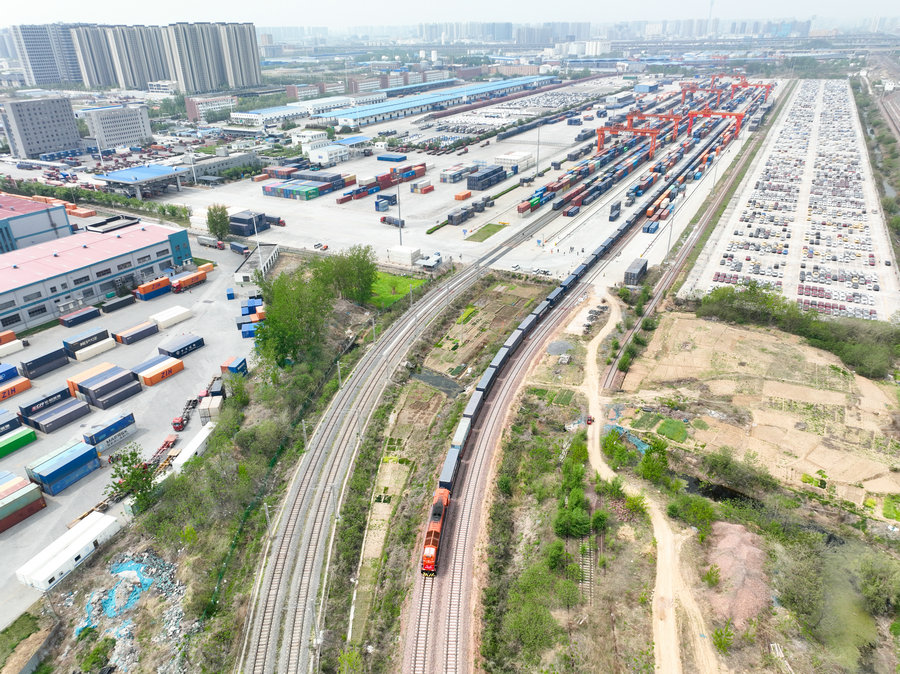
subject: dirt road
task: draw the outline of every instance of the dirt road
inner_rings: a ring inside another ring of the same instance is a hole
[[[697,672],[713,674],[721,671],[702,614],[681,574],[679,555],[683,537],[675,534],[660,505],[653,498],[647,498],[648,509],[657,545],[656,579],[652,609],[653,636],[656,671],[671,674],[682,673],[681,648],[676,611],[676,604],[682,611],[686,619]],[[612,401],[599,393],[602,372],[597,360],[599,346],[621,319],[621,309],[617,299],[607,293],[605,297],[610,309],[610,317],[603,329],[588,343],[584,381],[581,388],[588,400],[589,412],[597,421],[587,429],[590,465],[605,479],[610,479],[617,474],[605,463],[600,447],[606,405]],[[641,492],[640,486],[624,476],[627,493]]]

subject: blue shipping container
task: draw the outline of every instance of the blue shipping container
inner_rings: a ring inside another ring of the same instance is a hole
[[[80,442],[32,469],[33,477],[42,482],[53,482],[90,461],[98,456],[97,449],[85,443]]]
[[[21,426],[21,421],[18,415],[12,413],[5,410],[0,410],[0,435],[5,434]],[[246,361],[245,363],[245,369],[246,367]]]
[[[175,358],[181,358],[185,355],[204,346],[205,344],[203,337],[187,334],[171,342],[167,345],[158,347],[158,353]]]
[[[137,374],[147,370],[167,360],[170,357],[163,355],[157,355],[143,362],[132,368],[132,371]]]
[[[147,301],[153,299],[169,292],[171,292],[171,285],[167,285],[159,288],[150,292],[144,293],[135,292],[135,296],[138,300]]]
[[[75,483],[88,475],[101,466],[100,457],[96,457],[76,468],[52,482],[41,481],[40,485],[41,489],[50,495],[56,495]]]
[[[29,417],[34,415],[68,398],[72,395],[67,386],[63,386],[40,398],[35,399],[28,403],[19,407],[20,414],[25,417]]]
[[[248,370],[247,362],[245,358],[238,359],[228,366],[228,371],[232,373],[243,374],[247,374]]]
[[[13,365],[0,363],[0,382],[8,381],[9,380],[14,379],[20,376],[17,368]]]
[[[60,323],[66,327],[73,327],[92,319],[100,316],[100,310],[95,307],[89,307],[60,317]]]
[[[133,413],[118,415],[114,417],[88,429],[83,435],[85,443],[92,445],[96,445],[105,440],[130,425],[136,424]]]

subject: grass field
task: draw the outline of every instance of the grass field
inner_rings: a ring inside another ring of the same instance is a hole
[[[465,239],[467,241],[482,242],[494,234],[506,227],[507,226],[495,223],[488,223],[480,228],[480,229],[470,236]]]
[[[405,298],[410,288],[417,288],[425,283],[425,279],[414,278],[406,276],[400,276],[378,271],[378,277],[373,288],[373,296],[370,302],[375,306],[383,310],[399,300]]]
[[[677,442],[682,442],[687,439],[688,434],[684,423],[680,421],[672,419],[667,419],[662,422],[657,430],[658,434]]]
[[[2,669],[6,661],[19,643],[38,630],[38,620],[31,614],[25,613],[0,633],[0,669]]]

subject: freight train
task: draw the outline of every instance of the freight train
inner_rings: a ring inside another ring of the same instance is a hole
[[[734,122],[719,120],[708,123],[705,138],[693,137],[699,146],[686,164],[667,179],[663,178],[663,185],[626,219],[529,314],[525,317],[500,348],[483,374],[465,408],[455,431],[439,477],[439,484],[434,494],[432,508],[426,531],[421,563],[422,575],[433,576],[438,573],[441,538],[448,517],[454,489],[457,485],[459,467],[469,436],[481,410],[484,401],[506,364],[527,336],[555,305],[562,301],[580,280],[627,235],[648,212],[654,213],[688,178],[706,167],[733,136]],[[760,94],[751,104],[751,109],[758,105]]]

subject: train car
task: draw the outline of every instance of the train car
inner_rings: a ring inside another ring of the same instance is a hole
[[[563,295],[567,289],[561,285],[551,291],[544,302],[548,304],[548,308],[556,304]],[[539,314],[542,318],[546,310],[544,312]]]
[[[510,351],[507,347],[501,347],[495,355],[491,362],[489,367],[494,368],[498,370],[502,368],[508,358]]]
[[[449,510],[450,500],[450,492],[443,488],[438,488],[434,494],[432,507],[428,524],[426,529],[421,568],[421,573],[426,576],[435,576],[438,570],[438,561],[440,550],[440,544],[443,526]]]
[[[475,391],[468,401],[463,413],[463,418],[468,419],[473,422],[480,410],[483,403],[484,394],[479,391]]]
[[[493,385],[497,373],[497,369],[492,367],[488,367],[483,374],[483,375],[476,387],[476,391],[480,391],[486,395]]]
[[[564,292],[566,292],[572,288],[578,279],[580,277],[573,272],[563,281],[560,287],[564,289]],[[582,269],[582,274],[584,273]]]
[[[517,331],[521,332],[523,336],[529,332],[533,328],[539,318],[533,313],[524,319],[518,326]]]
[[[451,447],[446,456],[439,478],[439,488],[445,489],[452,494],[455,483],[459,465],[461,454],[460,450]]]
[[[511,352],[515,351],[518,347],[524,337],[524,332],[518,327],[506,340],[503,345],[506,348]]]
[[[461,452],[464,448],[470,432],[472,423],[472,418],[462,418],[458,424],[451,442],[451,449],[455,449]]]
[[[534,310],[531,315],[535,316],[539,321],[545,315],[552,305],[550,301],[550,295],[548,298],[541,302]]]

